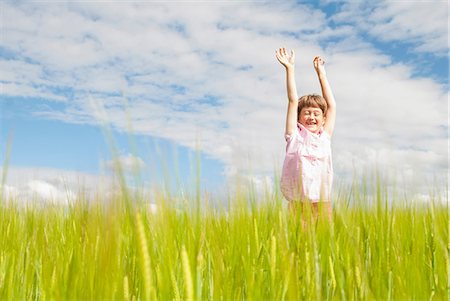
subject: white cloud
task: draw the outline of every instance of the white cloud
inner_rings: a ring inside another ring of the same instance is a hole
[[[57,188],[53,185],[44,181],[38,180],[32,180],[28,182],[28,187],[31,193],[30,198],[35,199],[41,200],[47,202],[67,204],[69,204],[75,201],[76,195],[70,190],[62,191]]]
[[[357,25],[379,39],[381,30],[389,30],[386,40],[410,40],[417,44],[416,51],[422,51],[425,44],[439,53],[445,50],[442,45],[443,28],[440,22],[413,30],[418,24],[413,22],[424,5],[382,3],[366,6],[348,2],[334,19],[339,26],[329,26],[324,13],[301,5],[279,4],[178,3],[174,4],[81,3],[46,5],[35,3],[28,5],[3,4],[6,18],[3,47],[18,54],[18,59],[1,61],[7,72],[1,74],[6,94],[61,99],[61,93],[52,92],[52,86],[72,89],[75,96],[66,98],[68,104],[65,110],[39,112],[40,116],[69,122],[97,124],[106,117],[117,130],[128,131],[130,122],[136,133],[167,138],[187,147],[195,148],[198,143],[206,154],[225,163],[225,174],[271,174],[282,165],[284,145],[283,132],[286,104],[284,71],[273,56],[277,47],[286,46],[297,50],[297,81],[300,94],[321,92],[310,60],[318,53],[326,57],[328,74],[338,102],[338,117],[336,133],[333,138],[336,172],[346,173],[354,160],[364,160],[366,155],[359,153],[362,142],[370,153],[385,153],[381,158],[400,169],[408,166],[442,174],[446,167],[445,152],[442,146],[445,140],[448,95],[444,87],[428,78],[411,78],[412,67],[396,62],[359,37]],[[428,18],[437,18],[442,15],[431,5],[427,5]],[[322,47],[320,43],[329,38],[337,40]],[[35,87],[34,83],[47,86],[43,91]],[[135,160],[124,157],[125,166]]]
[[[449,7],[447,1],[384,1],[347,1],[342,5],[341,12],[332,17],[334,21],[350,24],[354,24],[361,30],[382,41],[389,42],[394,42],[411,43],[416,52],[428,52],[434,55],[448,56],[448,27]]]
[[[44,99],[48,101],[58,101],[63,102],[67,99],[65,97],[56,95],[48,89],[40,87],[34,87],[27,84],[5,83],[0,83],[1,94],[7,96],[17,96],[33,98],[39,98]]]
[[[45,168],[33,168],[9,167],[7,171],[5,182],[1,194],[2,198],[1,201],[24,205],[30,204],[37,205],[61,205],[66,206],[78,201],[85,200],[89,202],[98,201],[106,204],[122,193],[120,185],[114,175],[97,175],[68,170],[64,170]],[[149,211],[153,213],[157,212],[158,208],[156,204],[159,199],[158,195],[164,192],[146,187],[133,187],[128,184],[127,191],[130,197],[135,197],[145,201]],[[3,174],[2,168],[0,168],[0,173]]]
[[[66,205],[70,204],[79,197],[87,196],[85,197],[93,198],[97,190],[106,191],[110,188],[110,180],[106,177],[97,176],[84,173],[62,170],[43,168],[31,168],[9,167],[7,171],[3,192],[6,200],[11,200],[24,204],[28,203],[43,204],[48,203]],[[3,174],[2,168],[0,170]]]
[[[128,172],[138,171],[142,170],[145,166],[146,165],[142,158],[139,157],[131,154],[126,154],[128,155],[121,155],[116,158],[116,159],[104,162],[103,165],[108,169],[117,171],[118,168],[123,171]]]

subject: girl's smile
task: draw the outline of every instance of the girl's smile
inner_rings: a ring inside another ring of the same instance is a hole
[[[301,110],[299,118],[299,122],[307,129],[313,133],[318,133],[321,128],[324,124],[325,118],[321,109],[320,108],[312,107],[306,107]]]

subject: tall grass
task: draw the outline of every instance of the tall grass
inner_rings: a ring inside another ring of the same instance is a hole
[[[236,300],[243,299],[266,300],[328,300],[332,299],[423,300],[442,300],[448,298],[448,211],[444,203],[390,202],[382,193],[371,203],[361,201],[348,206],[345,197],[336,198],[332,224],[319,218],[303,227],[299,217],[288,213],[278,194],[266,196],[265,200],[248,204],[249,194],[241,192],[232,197],[227,211],[201,205],[203,210],[192,210],[188,207],[173,206],[172,200],[159,195],[157,212],[152,214],[142,202],[131,201],[125,193],[106,205],[102,200],[89,203],[81,199],[69,207],[48,206],[44,208],[18,206],[0,199],[0,300],[72,299],[173,300]],[[195,203],[199,200],[185,200],[184,204]]]

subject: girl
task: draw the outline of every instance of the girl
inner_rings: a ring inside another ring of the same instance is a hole
[[[334,129],[336,114],[336,103],[329,83],[327,79],[324,66],[325,62],[321,57],[316,56],[313,61],[314,67],[318,76],[323,96],[313,94],[303,96],[299,99],[297,93],[294,70],[295,54],[292,49],[289,55],[284,47],[276,51],[277,60],[286,68],[287,93],[289,101],[286,120],[285,137],[287,142],[285,159],[281,179],[281,189],[284,196],[289,202],[289,209],[295,213],[297,207],[301,207],[303,212],[311,212],[314,218],[320,216],[322,211],[330,221],[331,220],[332,210],[330,197],[333,173],[331,155],[331,144],[330,140]],[[302,216],[303,224],[305,221],[304,216]]]

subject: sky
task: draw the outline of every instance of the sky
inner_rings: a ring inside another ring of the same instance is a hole
[[[275,58],[275,50],[282,46],[296,51],[296,79],[299,95],[321,92],[312,62],[313,56],[320,55],[325,59],[327,74],[337,102],[337,121],[332,141],[335,187],[345,185],[376,169],[386,177],[388,185],[395,185],[420,197],[430,193],[431,187],[448,184],[448,40],[449,6],[447,1],[141,1],[1,1],[0,65],[1,155],[4,193],[12,197],[32,196],[36,199],[64,202],[81,191],[112,190],[111,183],[115,162],[120,161],[130,185],[150,187],[162,186],[189,191],[199,184],[204,191],[227,193],[236,181],[266,189],[276,186],[283,162],[285,148],[284,129],[287,100],[284,69]]]

